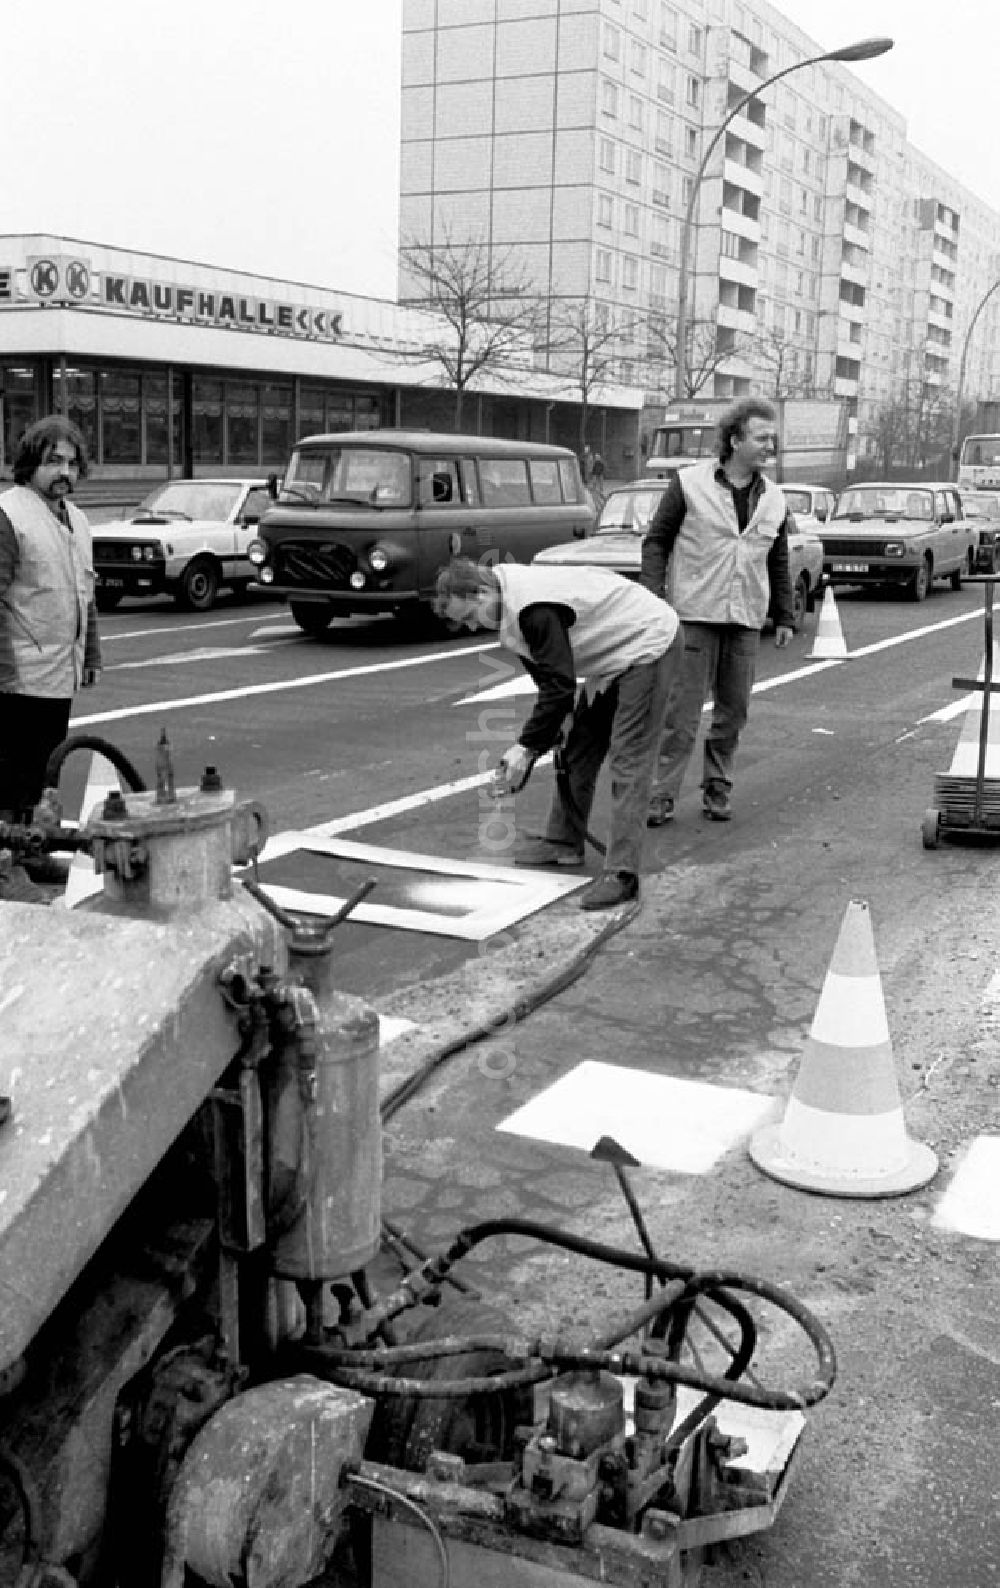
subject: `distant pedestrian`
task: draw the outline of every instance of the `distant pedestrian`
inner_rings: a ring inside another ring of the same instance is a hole
[[[585,484],[589,484],[592,477],[593,467],[594,455],[589,445],[585,445],[581,457],[581,464],[583,479]]]
[[[605,472],[605,466],[603,458],[599,452],[595,452],[592,463],[592,475],[596,486],[599,490],[603,490],[603,484]]]
[[[29,820],[42,792],[46,764],[53,749],[66,737],[74,694],[99,682],[101,661],[95,601],[91,533],[85,514],[69,500],[78,479],[88,473],[85,440],[75,424],[55,415],[30,426],[23,434],[14,461],[14,486],[0,495],[0,819],[9,823]]]
[[[675,472],[654,514],[642,545],[642,582],[652,592],[663,593],[668,561],[671,565],[671,598],[684,629],[684,654],[680,676],[668,706],[647,825],[659,826],[673,818],[675,804],[695,743],[704,702],[711,693],[714,707],[704,742],[703,811],[712,820],[729,820],[734,758],[740,734],[747,720],[761,630],[772,602],[775,613],[775,644],[787,646],[793,634],[793,594],[790,580],[787,532],[795,526],[781,489],[762,473],[763,464],[774,452],[777,438],[775,409],[763,399],[749,398],[735,402],[719,420],[719,458]]]
[[[536,759],[559,744],[565,719],[571,719],[544,836],[514,851],[514,863],[523,866],[581,866],[584,860],[584,841],[601,766],[607,759],[611,775],[610,831],[602,874],[581,894],[582,909],[607,909],[638,896],[641,852],[655,756],[667,700],[682,655],[679,626],[671,607],[631,581],[602,568],[508,564],[492,567],[457,558],[438,575],[436,612],[449,621],[499,630],[500,642],[519,656],[538,689],[537,701],[515,744],[502,755],[501,768],[507,788],[514,792],[524,784]],[[579,679],[586,680],[578,698]]]

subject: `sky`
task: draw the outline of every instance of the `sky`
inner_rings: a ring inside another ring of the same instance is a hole
[[[47,0],[41,10],[7,0],[4,18],[3,114],[7,155],[0,181],[0,233],[42,231],[379,297],[394,297],[397,222],[401,0],[174,0],[160,7],[134,0]],[[892,53],[852,70],[906,117],[910,141],[1000,212],[1000,162],[994,154],[996,77],[1000,48],[1000,0],[782,0],[780,6],[823,50],[879,34],[896,39]]]

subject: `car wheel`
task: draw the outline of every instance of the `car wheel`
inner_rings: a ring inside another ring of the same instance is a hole
[[[122,592],[111,590],[98,589],[95,594],[95,601],[98,611],[104,613],[110,612],[116,609],[123,598]]]
[[[951,573],[950,580],[952,590],[961,591],[963,578],[973,573],[973,555],[971,550],[967,553],[966,562]]]
[[[216,566],[209,558],[201,557],[191,562],[182,574],[177,591],[177,602],[183,609],[202,612],[210,610],[214,605],[219,587],[219,574]]]
[[[925,812],[922,822],[922,841],[924,849],[934,849],[938,847],[940,832],[940,812],[935,808],[929,808]]]
[[[809,607],[809,584],[807,575],[803,572],[799,576],[795,584],[793,594],[793,610],[792,627],[794,632],[798,633],[802,630]]]
[[[929,559],[925,558],[911,579],[908,590],[910,599],[916,602],[922,602],[927,597],[931,583],[931,565]]]
[[[333,617],[332,609],[327,605],[317,602],[299,602],[291,601],[290,608],[292,618],[303,632],[315,638],[326,632]]]

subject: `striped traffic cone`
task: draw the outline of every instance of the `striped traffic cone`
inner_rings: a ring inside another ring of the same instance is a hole
[[[80,810],[79,826],[83,827],[91,816],[100,810],[108,793],[121,791],[121,777],[111,762],[98,753],[93,753]],[[85,899],[103,891],[103,881],[96,872],[90,854],[74,852],[61,902],[65,908],[72,909]]]
[[[928,1182],[939,1167],[933,1150],[907,1137],[896,1078],[867,902],[856,898],[849,903],[811,1027],[800,1069],[782,1122],[765,1127],[751,1138],[750,1155],[757,1166],[770,1176],[792,1186],[837,1196],[878,1197],[904,1193]]]
[[[813,645],[808,659],[839,659],[846,658],[848,654],[840,619],[835,600],[832,586],[828,584],[825,589]]]

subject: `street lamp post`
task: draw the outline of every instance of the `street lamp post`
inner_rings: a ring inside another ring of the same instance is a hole
[[[688,292],[690,268],[689,260],[695,209],[709,160],[727,128],[746,106],[770,86],[794,71],[825,61],[854,62],[871,59],[888,52],[893,46],[893,39],[883,37],[867,39],[791,64],[763,81],[735,104],[714,132],[705,148],[690,191],[681,232],[677,313],[675,335],[675,397],[684,398],[687,379]]]
[[[961,423],[961,413],[966,373],[967,359],[972,333],[978,319],[988,300],[1000,286],[999,277],[988,289],[977,304],[965,334],[960,361],[952,426],[952,443],[951,447],[953,478],[957,479]]]

